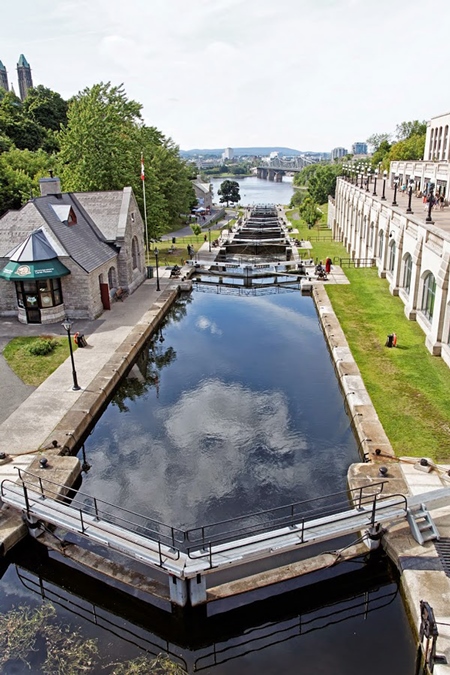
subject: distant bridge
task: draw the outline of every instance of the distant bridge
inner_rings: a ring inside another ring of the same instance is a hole
[[[277,157],[270,159],[268,163],[257,167],[257,177],[281,183],[283,175],[290,172],[295,173],[299,172],[309,165],[316,163],[317,162],[309,157],[297,156],[290,159],[285,159]]]

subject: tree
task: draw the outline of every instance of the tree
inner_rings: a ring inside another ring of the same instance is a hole
[[[191,229],[194,235],[196,236],[198,242],[198,236],[201,234],[202,230],[201,226],[198,224],[192,224],[191,227]]]
[[[425,146],[425,134],[419,135],[414,135],[411,136],[394,144],[391,148],[387,157],[388,162],[403,160],[422,160]]]
[[[319,208],[317,204],[311,196],[306,196],[299,208],[299,213],[305,221],[310,229],[321,219],[322,213]]]
[[[417,135],[420,136],[426,134],[427,126],[427,122],[425,121],[414,120],[409,122],[403,122],[396,126],[396,137],[400,140],[405,140],[412,137]]]
[[[118,190],[129,184],[130,176],[136,171],[140,150],[138,146],[137,124],[141,122],[141,105],[134,101],[128,100],[122,86],[113,86],[109,83],[100,83],[84,90],[72,99],[69,105],[67,126],[60,133],[60,161],[61,169],[60,174],[64,191],[75,191]]]
[[[0,216],[8,209],[19,209],[33,195],[39,194],[39,178],[48,175],[48,170],[54,168],[56,160],[55,156],[50,156],[41,149],[35,152],[13,148],[0,154]]]
[[[373,154],[371,160],[371,164],[375,169],[380,163],[385,164],[385,159],[389,154],[390,150],[392,146],[388,140],[383,140]]]
[[[23,111],[32,119],[43,128],[55,131],[59,131],[61,127],[67,125],[67,117],[68,103],[57,93],[41,85],[30,89],[23,104]]]
[[[18,97],[12,92],[6,92],[0,101],[0,134],[8,137],[18,149],[38,150],[41,146],[42,142],[45,137],[45,131],[41,126],[25,114],[22,103]]]
[[[307,186],[312,176],[313,176],[320,166],[321,165],[317,163],[315,163],[305,167],[299,172],[295,174],[293,182],[295,186]]]
[[[321,204],[327,202],[329,195],[333,197],[335,196],[337,176],[341,174],[341,165],[318,165],[317,169],[311,177],[308,183],[308,190],[310,195],[316,203]]]
[[[303,189],[295,189],[294,192],[290,201],[290,208],[295,208],[301,205],[307,195],[307,191]]]
[[[220,204],[226,202],[227,207],[229,206],[229,202],[235,203],[239,202],[241,198],[239,192],[239,182],[230,180],[226,180],[221,183],[218,193],[220,196]]]
[[[367,143],[371,146],[374,153],[378,151],[378,150],[382,145],[387,143],[390,147],[391,134],[385,133],[375,133],[367,138]]]

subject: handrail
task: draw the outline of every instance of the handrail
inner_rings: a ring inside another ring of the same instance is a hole
[[[300,509],[304,512],[308,512],[308,518],[320,518],[339,513],[348,507],[349,502],[354,504],[354,508],[360,509],[367,503],[371,504],[373,497],[382,494],[386,480],[366,485],[346,491],[342,491],[306,500],[300,501],[287,505],[264,510],[245,515],[218,521],[211,525],[188,529],[185,534],[187,542],[203,543],[208,530],[244,521],[241,527],[222,532],[222,536],[231,534],[242,533],[248,534],[250,527],[253,535],[259,532],[272,530],[276,527],[293,525],[299,523]],[[333,500],[333,505],[316,509],[312,507],[325,500]],[[260,520],[266,516],[266,523],[261,523],[255,532],[255,520]],[[372,491],[366,495],[362,493],[368,488]],[[289,511],[284,515],[277,516],[278,513]],[[212,537],[206,536],[209,543]],[[198,532],[201,536],[195,536]]]
[[[29,490],[36,491],[39,484],[39,493],[43,499],[49,497],[57,501],[69,501],[73,509],[112,524],[124,523],[128,529],[149,539],[155,539],[175,548],[185,540],[184,531],[157,520],[97,498],[51,480],[18,467],[16,467],[23,487],[27,513],[29,512]],[[38,485],[31,481],[24,478],[24,474],[38,480]],[[0,494],[4,495],[3,484],[10,479],[5,479],[1,484]],[[136,520],[145,522],[134,522],[130,520],[130,516]],[[50,486],[55,486],[60,489],[56,490]],[[61,488],[65,490],[61,494]],[[79,502],[83,498],[85,502]],[[87,505],[86,500],[91,501]]]
[[[361,267],[371,267],[375,266],[376,262],[375,258],[339,258],[341,268],[345,265],[349,267],[353,266],[354,268]]]
[[[215,566],[214,559],[215,552],[213,547],[221,546],[218,556],[237,550],[243,546],[243,537],[237,538],[235,536],[223,538],[219,540],[204,541],[199,549],[199,544],[187,548],[187,554],[190,559],[195,560],[202,560],[207,559],[211,569]],[[378,511],[376,504],[390,499],[390,503],[381,507],[380,511],[397,506],[401,505],[406,517],[407,509],[407,500],[405,496],[401,494],[384,495],[379,501],[376,494],[374,497],[370,517],[370,521],[367,526],[375,524]],[[291,527],[292,533],[298,536],[298,541],[296,545],[301,545],[306,543],[305,536],[309,530],[313,530],[317,525],[311,519],[301,518]],[[287,535],[285,524],[284,530],[275,532],[264,530],[271,542],[285,538]],[[357,515],[354,509],[345,513],[341,511],[339,520],[342,522],[350,520]],[[262,530],[258,532],[253,529],[251,533],[247,532],[246,537],[254,536],[263,532]],[[338,514],[329,513],[329,516]],[[228,544],[226,548],[223,547],[224,544]],[[275,549],[274,544],[270,548]],[[312,521],[308,527],[309,520]]]

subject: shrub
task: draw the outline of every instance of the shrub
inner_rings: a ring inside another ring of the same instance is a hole
[[[54,350],[59,343],[55,340],[41,337],[31,344],[28,348],[29,353],[34,356],[44,356],[49,354],[54,351]]]

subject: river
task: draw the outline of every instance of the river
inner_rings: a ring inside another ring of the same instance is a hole
[[[271,181],[258,178],[255,176],[229,179],[238,181],[240,187],[241,205],[250,205],[264,203],[268,203],[288,205],[293,194],[292,177],[284,176],[282,182],[278,183]],[[214,203],[219,204],[219,197],[217,192],[225,178],[213,178],[209,181],[212,183],[214,192]]]

